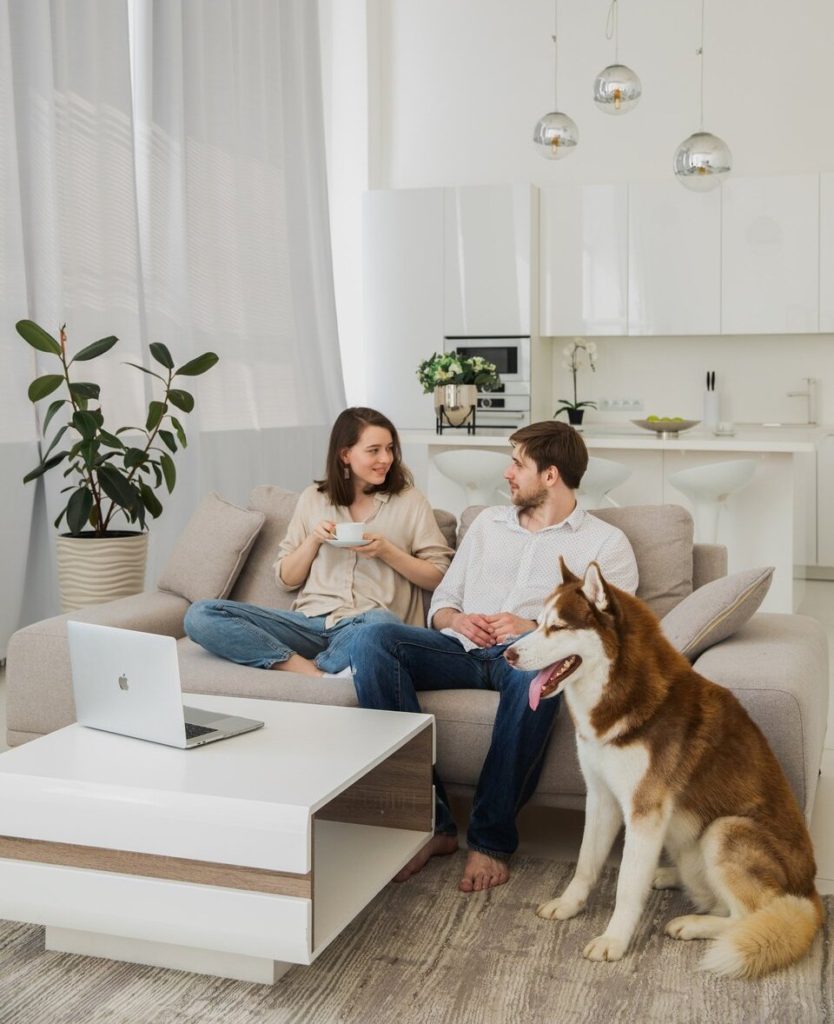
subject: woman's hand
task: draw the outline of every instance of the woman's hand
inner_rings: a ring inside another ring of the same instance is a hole
[[[316,540],[319,545],[327,541],[335,538],[335,522],[327,520],[321,520],[315,527],[310,535]]]
[[[349,548],[362,558],[379,558],[383,561],[388,562],[393,552],[398,550],[395,545],[382,534],[370,533],[363,533],[363,539],[369,542],[361,546]]]

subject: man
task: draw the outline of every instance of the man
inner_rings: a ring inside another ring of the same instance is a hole
[[[513,670],[501,655],[515,638],[534,629],[546,599],[559,582],[559,555],[574,573],[582,574],[589,563],[597,560],[607,581],[633,594],[637,585],[637,567],[630,544],[621,531],[578,509],[575,493],[589,460],[582,436],[566,424],[548,420],[522,428],[511,436],[512,462],[504,474],[512,494],[512,505],[487,508],[474,520],[433,597],[429,613],[430,630],[388,622],[366,628],[351,657],[359,703],[362,707],[419,712],[417,690],[473,688],[499,691],[500,697],[491,743],[478,782],[467,835],[469,855],[459,887],[463,892],[481,891],[508,881],[508,861],[518,844],[515,816],[535,789],[560,698],[544,702],[534,714],[528,707],[528,686],[535,673]],[[452,853],[457,849],[457,830],[442,783],[436,779],[435,835],[396,878],[401,881],[422,868],[431,856]]]

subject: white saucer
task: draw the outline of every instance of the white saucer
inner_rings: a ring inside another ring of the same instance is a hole
[[[736,430],[728,431],[722,431],[714,430],[713,432],[714,436],[719,437],[734,437],[736,433]]]
[[[371,541],[367,539],[362,539],[357,541],[349,540],[330,539],[325,542],[337,548],[354,547],[360,547],[371,543]]]

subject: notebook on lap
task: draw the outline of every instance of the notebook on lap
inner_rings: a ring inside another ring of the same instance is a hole
[[[73,687],[78,723],[90,727],[180,748],[191,748],[263,727],[264,722],[183,706],[177,654],[176,640],[171,637],[85,623],[68,621],[68,633]]]

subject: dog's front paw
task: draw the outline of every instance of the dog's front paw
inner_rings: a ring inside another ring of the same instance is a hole
[[[536,912],[539,917],[550,920],[567,920],[577,915],[583,908],[585,904],[584,900],[573,899],[562,896],[549,901],[539,906]]]
[[[653,888],[659,890],[680,888],[681,882],[677,868],[673,866],[668,867],[659,867],[656,871],[653,881]]]
[[[627,944],[621,940],[607,935],[602,935],[592,940],[583,951],[583,956],[594,961],[616,961],[622,958],[625,952]]]

